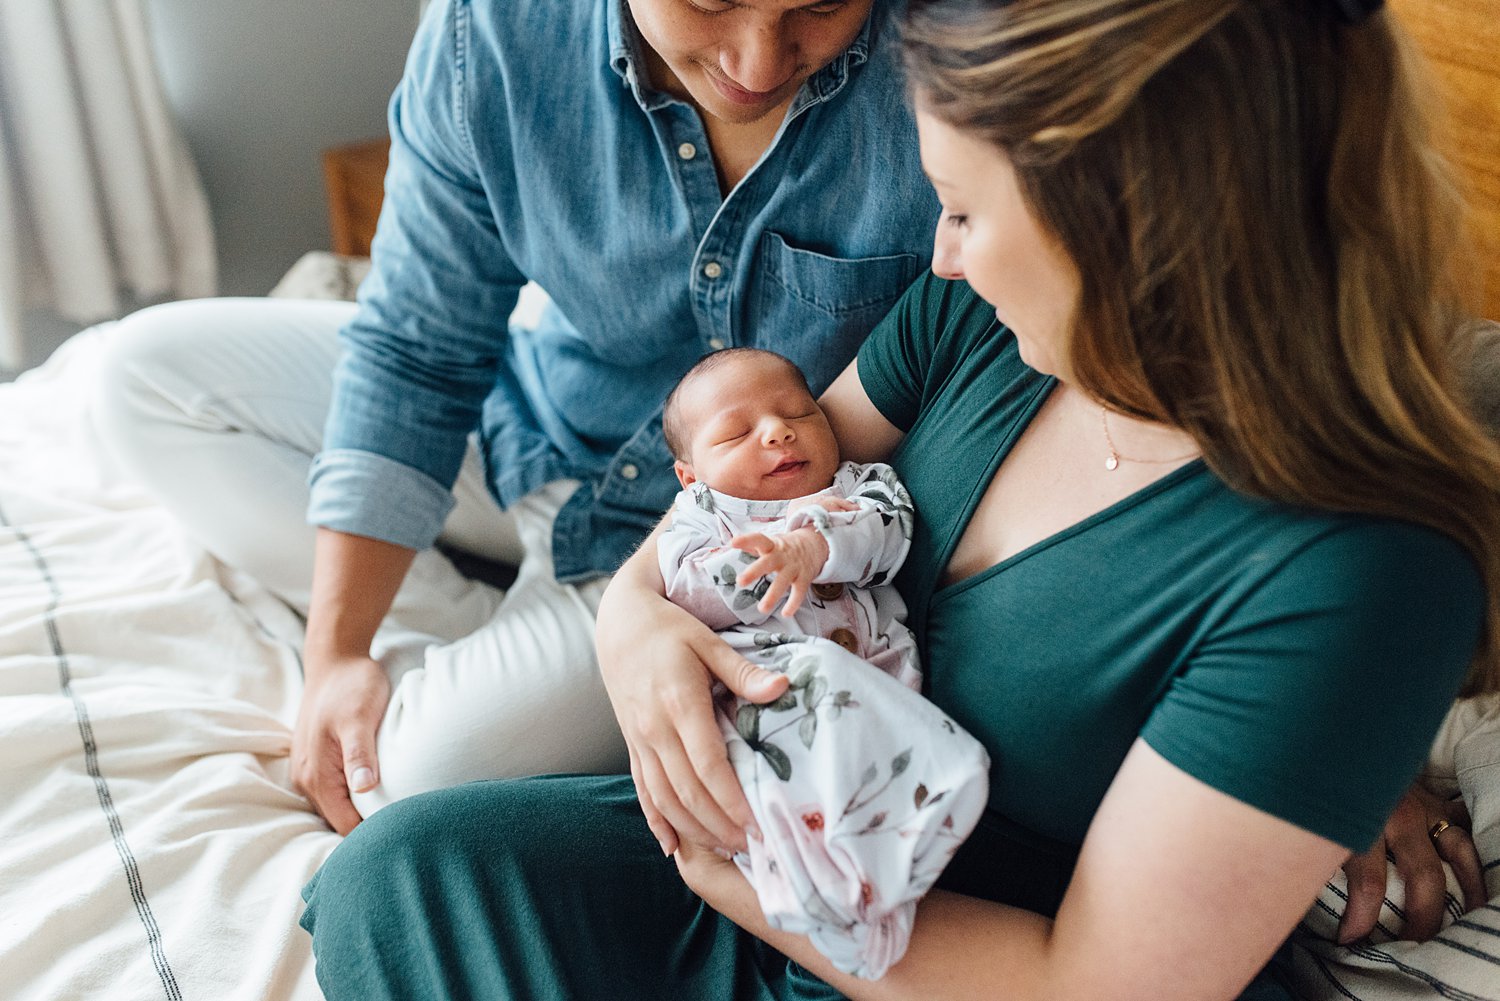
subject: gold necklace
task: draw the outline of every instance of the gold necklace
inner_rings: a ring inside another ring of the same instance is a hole
[[[1100,404],[1101,425],[1106,443],[1108,454],[1104,462],[1104,468],[1109,471],[1115,471],[1123,461],[1145,464],[1167,464],[1181,462],[1196,457],[1200,454],[1200,449],[1195,449],[1183,455],[1158,459],[1144,459],[1124,455],[1117,448],[1110,433],[1107,420],[1108,408]]]

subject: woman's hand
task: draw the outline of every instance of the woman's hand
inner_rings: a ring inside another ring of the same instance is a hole
[[[1387,880],[1387,852],[1393,857],[1396,870],[1404,882],[1406,921],[1401,938],[1420,941],[1432,938],[1440,928],[1447,885],[1441,862],[1447,861],[1454,871],[1463,893],[1466,911],[1485,904],[1486,896],[1479,857],[1470,837],[1468,812],[1461,801],[1445,802],[1415,783],[1407,792],[1388,821],[1382,835],[1368,851],[1350,857],[1344,865],[1349,897],[1337,932],[1340,945],[1362,939],[1374,929],[1384,899]],[[1429,834],[1440,820],[1450,825],[1434,838]]]
[[[291,775],[295,786],[309,798],[316,809],[338,833],[347,835],[362,819],[351,800],[351,791],[363,792],[377,785],[376,736],[390,697],[390,682],[383,667],[367,657],[349,657],[336,662],[313,664],[309,653],[307,679],[292,740]]]
[[[735,536],[729,545],[759,557],[738,575],[736,582],[739,587],[748,587],[767,575],[774,574],[775,578],[757,606],[761,613],[772,613],[785,596],[787,600],[783,614],[790,616],[801,606],[815,578],[821,573],[830,553],[827,541],[811,526],[773,536],[757,533]]]
[[[754,819],[728,758],[724,739],[715,720],[711,695],[712,679],[717,678],[738,695],[755,702],[770,702],[785,692],[787,678],[752,665],[695,618],[663,597],[654,535],[624,565],[608,587],[599,607],[596,641],[602,677],[630,752],[632,776],[645,816],[664,853],[671,855],[685,839],[734,851],[745,849],[746,832],[753,829]]]

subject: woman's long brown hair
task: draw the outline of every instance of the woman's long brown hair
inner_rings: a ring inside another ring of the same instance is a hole
[[[949,123],[993,143],[1011,159],[1031,208],[1073,259],[1083,282],[1068,345],[1079,387],[1120,411],[1181,426],[1197,440],[1211,469],[1239,491],[1295,504],[1396,518],[1429,526],[1461,543],[1481,570],[1489,597],[1485,637],[1463,692],[1500,690],[1500,450],[1473,419],[1455,374],[1467,284],[1460,248],[1464,212],[1451,172],[1428,133],[1435,116],[1413,46],[1384,10],[1358,25],[1344,24],[1319,0],[909,0],[904,39],[909,78],[920,106]]]

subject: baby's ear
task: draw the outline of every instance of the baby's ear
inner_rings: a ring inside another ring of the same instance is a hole
[[[683,460],[676,460],[673,467],[680,484],[684,489],[698,480],[691,466]]]

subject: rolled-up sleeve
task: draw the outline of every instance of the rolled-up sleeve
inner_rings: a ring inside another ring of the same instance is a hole
[[[341,333],[343,353],[336,369],[324,445],[312,468],[308,520],[314,524],[418,548],[432,544],[452,503],[450,492],[487,395],[514,386],[500,375],[509,318],[524,278],[501,239],[490,202],[477,170],[470,124],[472,114],[504,113],[503,95],[475,109],[471,84],[477,55],[468,44],[470,10],[467,4],[434,4],[419,30],[403,78],[390,104],[391,150],[384,203],[374,244],[372,273],[361,287],[357,315]]]

